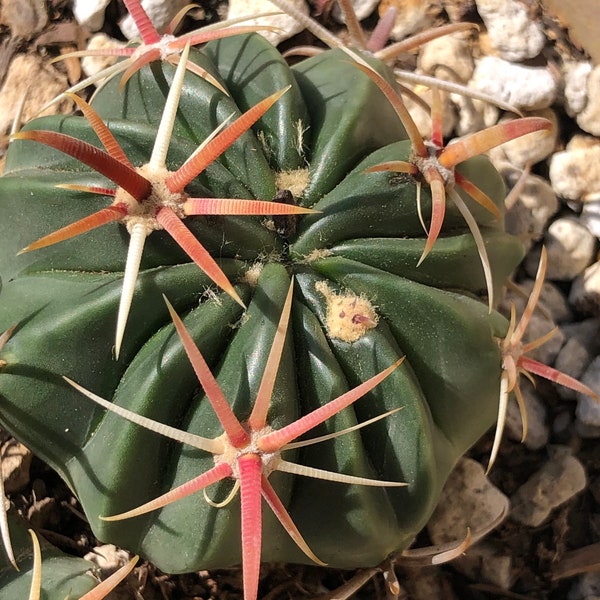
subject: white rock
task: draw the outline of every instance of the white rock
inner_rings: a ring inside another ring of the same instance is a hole
[[[600,427],[600,402],[595,401],[594,399],[584,394],[578,393],[577,396],[578,403],[576,411],[577,420],[581,423],[587,426]],[[589,387],[598,394],[600,394],[600,355],[591,362],[581,378],[581,382]]]
[[[557,82],[549,70],[544,67],[533,67],[515,64],[494,56],[485,56],[477,63],[470,86],[523,110],[532,110],[550,107],[557,95]]]
[[[579,126],[585,131],[595,136],[600,136],[600,65],[597,65],[591,72],[587,80],[587,103],[582,111],[577,115],[576,119]]]
[[[548,518],[552,510],[570,499],[584,489],[586,485],[586,474],[581,462],[571,454],[571,450],[566,446],[552,448],[552,454],[549,459],[527,482],[523,484],[511,498],[512,509],[510,515],[512,519],[530,527],[538,527]]]
[[[91,76],[114,64],[118,59],[118,57],[112,56],[86,56],[81,61],[82,68],[86,76]],[[110,48],[116,48],[125,47],[125,43],[110,37],[103,33],[98,33],[91,37],[87,45],[87,50],[94,50]]]
[[[427,139],[431,138],[432,132],[431,114],[429,110],[426,111],[423,106],[413,101],[410,97],[406,96],[404,98],[404,103],[415,123],[422,137]],[[442,91],[442,102],[443,108],[442,123],[443,135],[446,137],[451,135],[454,130],[457,118],[453,103],[446,101],[447,95]],[[431,90],[421,90],[419,95],[426,103],[431,105],[432,99],[432,95]],[[417,92],[418,88],[412,91]]]
[[[7,133],[11,128],[16,115],[25,97],[22,114],[22,123],[26,122],[35,117],[40,116],[40,109],[60,94],[68,87],[67,78],[56,69],[49,65],[36,53],[19,53],[12,60],[0,91],[0,133]],[[42,114],[72,113],[71,101],[67,100],[49,106]]]
[[[446,70],[437,68],[441,65],[448,67],[458,76],[459,81],[466,84],[471,78],[474,68],[474,64],[472,56],[472,49],[470,44],[465,38],[455,34],[438,38],[423,45],[420,51],[418,59],[418,66],[423,72],[443,78],[449,76]]]
[[[32,452],[22,444],[13,438],[12,438],[2,445],[2,451],[0,455],[1,465],[1,471],[0,476],[4,481],[4,489],[7,494],[13,493],[22,490],[26,485],[30,483],[30,467],[32,459]]]
[[[586,227],[591,234],[600,239],[600,199],[596,200],[588,200],[583,205],[582,211],[579,218],[581,223]]]
[[[516,0],[476,0],[477,9],[485,24],[492,44],[502,58],[511,61],[519,61],[537,56],[541,51],[545,42],[545,37],[538,22],[530,19],[526,5]]]
[[[111,544],[106,544],[94,548],[94,551],[89,553],[84,556],[85,560],[92,562],[102,571],[103,575],[109,575],[116,570],[129,561],[131,557],[127,551],[119,549],[115,546]]]
[[[581,275],[577,277],[573,283],[569,297],[570,302],[580,311],[585,314],[600,315],[600,262],[595,262],[584,271]]]
[[[286,14],[281,14],[268,17],[253,18],[243,22],[244,24],[251,25],[268,25],[278,28],[278,31],[261,31],[260,33],[274,45],[278,44],[303,30],[304,26],[298,21],[292,17]],[[229,6],[227,18],[231,19],[268,13],[271,12],[282,12],[279,8],[267,0],[229,0]],[[309,12],[307,3],[303,0],[288,0],[293,6],[307,16]]]
[[[553,155],[550,163],[549,176],[553,188],[558,195],[569,200],[583,200],[600,196],[600,145],[596,139],[583,136],[575,136],[563,152],[558,152]]]
[[[556,195],[548,183],[542,178],[535,175],[528,175],[517,199],[508,210],[505,216],[505,224],[506,230],[519,238],[525,245],[528,250],[532,243],[542,238],[548,222],[553,215],[558,211],[559,205]],[[505,180],[509,189],[516,185],[522,173],[520,169],[515,168],[511,166],[503,166],[499,169]]]
[[[501,154],[514,166],[520,168],[524,168],[527,163],[534,164],[543,160],[552,154],[557,143],[558,129],[558,121],[555,112],[548,108],[529,112],[524,116],[533,117],[541,117],[549,120],[552,124],[552,129],[548,131],[544,130],[530,133],[507,142],[495,148],[494,151]],[[503,123],[517,120],[517,118],[512,116],[505,116],[499,122]]]
[[[592,69],[591,62],[586,62],[566,61],[563,66],[564,88],[564,106],[566,111],[569,116],[573,117],[582,111],[586,104],[588,99],[587,88],[587,83],[589,75]]]
[[[427,526],[433,544],[440,544],[463,539],[469,526],[473,532],[486,527],[508,509],[508,499],[502,492],[492,485],[485,475],[483,467],[473,459],[461,458],[445,485],[436,508]],[[465,555],[453,561],[453,567],[462,572],[477,576],[489,582],[507,589],[512,583],[512,566],[510,557],[499,553],[494,546],[484,542],[471,546]],[[494,565],[494,569],[485,568],[484,565]]]
[[[596,241],[593,235],[577,219],[570,217],[563,217],[555,220],[549,227],[544,241],[548,255],[548,263],[546,278],[552,280],[569,281],[580,275],[593,260],[596,246]],[[539,251],[529,253],[525,261],[525,269],[531,277],[536,272],[539,259]]]
[[[157,31],[162,32],[179,11],[180,9],[190,3],[186,0],[142,0],[141,3]],[[123,19],[119,25],[122,32],[127,39],[138,39],[140,36],[137,27],[129,14]]]
[[[102,28],[104,21],[104,16],[105,10],[111,0],[73,0],[72,11],[77,22],[81,25],[93,31],[97,31]]]
[[[549,438],[549,427],[546,423],[546,410],[545,405],[541,400],[533,387],[528,383],[522,381],[520,387],[523,397],[527,414],[527,434],[524,444],[529,450],[538,450],[546,446]],[[516,401],[509,402],[506,420],[506,431],[509,438],[515,441],[521,442],[523,431],[523,422],[519,407]]]
[[[434,544],[441,544],[463,539],[469,526],[473,530],[481,529],[497,518],[507,507],[507,497],[489,481],[485,474],[484,469],[478,462],[468,458],[461,458],[452,472],[445,485],[435,510],[428,524],[428,531]],[[455,502],[456,498],[461,498],[460,502]]]
[[[434,0],[381,0],[379,7],[379,14],[383,15],[390,6],[396,7],[397,11],[396,21],[391,33],[390,37],[395,40],[400,40],[418,31],[427,27],[432,23],[431,10]]]

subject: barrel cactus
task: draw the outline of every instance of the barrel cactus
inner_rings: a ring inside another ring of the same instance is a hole
[[[453,463],[495,422],[503,377],[502,340],[509,331],[509,322],[487,305],[522,257],[521,243],[503,231],[503,182],[489,161],[464,144],[451,169],[469,193],[454,190],[440,220],[440,196],[417,168],[401,174],[398,161],[414,162],[413,149],[396,111],[394,77],[382,62],[361,54],[360,67],[344,50],[330,50],[289,67],[276,49],[254,32],[212,41],[201,50],[184,51],[179,68],[159,59],[131,73],[121,91],[118,77],[107,82],[89,104],[76,100],[85,116],[45,117],[28,124],[11,144],[0,185],[1,233],[3,242],[0,332],[15,326],[0,352],[0,421],[58,471],[77,495],[97,537],[143,554],[164,571],[177,573],[244,563],[248,598],[256,596],[257,561],[322,562],[341,568],[371,566],[409,545],[427,520]],[[281,461],[299,468],[252,468],[251,486],[237,470],[221,468],[203,492],[139,508],[218,467],[224,436],[245,439],[235,460],[282,451]],[[256,443],[266,430],[328,436],[317,444]],[[493,211],[472,199],[474,189],[490,201]],[[289,429],[310,414],[319,416],[302,429]],[[262,522],[262,542],[247,512]],[[273,510],[260,510],[260,492]],[[442,180],[441,189],[452,189],[453,180]],[[427,221],[436,216],[435,236]]]

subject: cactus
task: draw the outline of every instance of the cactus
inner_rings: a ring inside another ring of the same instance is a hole
[[[56,548],[44,541],[40,544],[33,533],[27,531],[27,523],[22,519],[10,513],[9,518],[15,555],[19,563],[14,565],[0,554],[0,586],[3,598],[39,598],[40,581],[39,576],[40,567],[46,576],[41,587],[45,595],[41,597],[63,600],[67,598],[83,597],[87,593],[97,588],[97,581],[87,573],[95,567],[91,562],[64,554]],[[37,596],[33,594],[33,590],[37,590]],[[87,600],[93,600],[88,595]],[[32,551],[32,538],[34,541]]]
[[[278,52],[255,32],[212,41],[201,51],[185,47],[177,68],[160,60],[126,72],[126,83],[111,78],[89,104],[76,100],[85,116],[40,118],[14,137],[0,184],[1,235],[3,240],[0,331],[16,326],[0,352],[0,421],[56,469],[76,493],[98,537],[138,552],[172,573],[244,563],[247,598],[256,597],[257,561],[322,562],[342,568],[372,566],[409,545],[426,521],[453,464],[495,421],[505,364],[499,343],[510,331],[509,322],[487,305],[523,256],[520,243],[502,230],[504,184],[492,165],[458,142],[457,179],[482,192],[486,207],[446,181],[441,185],[455,200],[440,213],[440,197],[414,169],[405,174],[379,167],[413,159],[413,149],[382,82],[395,94],[394,76],[380,60],[361,55],[358,66],[342,49],[330,50],[289,67]],[[314,435],[329,437],[318,445],[272,446],[298,469],[272,473],[266,500],[277,508],[262,515],[262,547],[248,551],[246,511],[261,519],[259,490],[231,470],[222,469],[205,492],[169,502],[156,499],[215,469],[212,455],[224,433],[233,438],[222,411],[241,435],[260,435],[263,427],[284,431],[316,410],[330,418],[314,422]],[[158,187],[177,194],[169,209],[176,217],[172,227],[163,199],[147,201]],[[336,481],[298,476],[311,471],[343,474]],[[142,233],[130,222],[144,206]],[[235,495],[231,477],[242,479],[242,495]],[[289,328],[279,323],[281,311],[289,313]],[[195,372],[200,363],[205,374],[199,387]],[[344,408],[334,402],[339,397],[349,399]],[[435,227],[422,222],[431,212]],[[199,437],[214,444],[193,445]],[[148,503],[154,510],[134,512]]]

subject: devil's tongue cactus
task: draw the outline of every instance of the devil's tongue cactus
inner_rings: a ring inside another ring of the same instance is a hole
[[[506,335],[506,321],[477,298],[486,290],[478,251],[461,215],[449,205],[440,238],[420,267],[415,267],[427,239],[417,213],[415,179],[386,172],[364,173],[367,166],[408,157],[411,151],[395,114],[378,88],[340,51],[329,51],[289,68],[277,52],[256,34],[213,42],[192,57],[227,85],[231,99],[197,76],[187,74],[167,163],[175,170],[223,120],[287,85],[293,86],[255,126],[185,189],[191,193],[218,197],[273,198],[279,187],[291,188],[298,203],[323,212],[273,223],[257,217],[190,217],[184,222],[204,244],[232,282],[248,311],[218,289],[162,230],[148,236],[119,360],[113,360],[114,330],[129,236],[122,225],[113,223],[67,241],[15,257],[16,253],[34,240],[108,205],[105,197],[54,187],[58,184],[106,185],[105,179],[60,152],[29,141],[16,140],[11,145],[0,187],[1,289],[0,331],[18,325],[0,356],[0,418],[4,426],[58,470],[78,496],[98,538],[140,552],[168,573],[227,566],[240,563],[239,495],[224,507],[214,508],[199,493],[141,517],[110,523],[98,519],[139,505],[213,467],[212,455],[171,442],[98,407],[61,379],[66,376],[99,395],[155,420],[210,438],[223,432],[200,387],[173,327],[161,293],[169,299],[198,344],[239,419],[250,415],[292,274],[295,278],[291,323],[270,406],[268,422],[276,428],[327,402],[406,356],[406,361],[369,394],[310,434],[319,435],[340,430],[393,409],[402,409],[366,428],[286,455],[295,462],[338,472],[409,484],[403,488],[364,487],[274,473],[271,481],[315,555],[335,567],[375,565],[391,552],[405,548],[426,521],[454,461],[495,422],[502,361],[496,338]],[[173,69],[156,62],[133,77],[121,93],[115,80],[103,87],[92,102],[135,166],[148,162]],[[521,258],[521,247],[490,214],[463,195],[480,225],[498,289]],[[266,561],[310,562],[265,508],[262,557]],[[504,190],[500,176],[485,159],[470,159],[459,168],[502,208]],[[47,117],[26,127],[65,132],[98,146],[97,138],[83,117]],[[221,502],[232,488],[229,481],[208,488],[209,499]],[[423,215],[430,214],[430,191],[422,186]]]

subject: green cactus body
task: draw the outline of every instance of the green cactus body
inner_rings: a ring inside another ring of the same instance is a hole
[[[66,598],[80,598],[97,586],[97,581],[89,574],[95,567],[94,563],[65,554],[42,539],[41,546],[41,553],[42,559],[41,566],[42,574],[41,597],[64,600]],[[32,540],[28,530],[28,522],[11,514],[8,516],[14,553],[18,560],[19,571],[0,553],[0,587],[4,598],[35,598],[31,593],[31,584],[33,577],[33,557]]]
[[[61,379],[65,375],[102,397],[153,419],[210,438],[223,433],[176,336],[161,294],[165,294],[185,322],[240,420],[248,418],[291,277],[295,276],[292,321],[276,381],[268,422],[280,427],[386,368],[404,354],[407,360],[372,392],[322,425],[314,435],[338,431],[393,409],[402,409],[364,429],[286,454],[286,459],[323,469],[408,484],[402,488],[365,487],[274,473],[271,481],[312,550],[327,564],[344,568],[375,565],[392,552],[405,548],[425,523],[454,461],[495,422],[502,361],[496,338],[506,335],[507,322],[477,298],[486,289],[478,252],[460,214],[449,205],[440,239],[424,262],[416,268],[426,237],[417,215],[415,179],[386,172],[363,173],[367,166],[409,155],[410,150],[394,112],[376,86],[339,51],[331,51],[288,68],[276,50],[255,34],[215,42],[192,56],[229,88],[231,99],[194,75],[187,75],[168,158],[169,169],[179,166],[222,120],[291,83],[291,89],[256,125],[186,188],[191,192],[218,197],[273,198],[284,172],[308,173],[307,185],[296,201],[322,211],[298,219],[296,231],[284,240],[265,219],[244,216],[187,218],[185,222],[218,262],[247,306],[247,312],[214,285],[162,230],[148,236],[119,361],[113,359],[114,330],[128,236],[121,224],[110,224],[60,244],[15,256],[29,242],[107,205],[106,198],[54,187],[66,183],[105,185],[105,179],[57,151],[29,141],[13,141],[0,185],[0,235],[3,241],[0,331],[18,325],[0,356],[0,413],[1,423],[57,469],[79,497],[97,537],[143,554],[167,572],[181,572],[240,563],[239,496],[219,509],[197,494],[141,517],[110,524],[98,518],[131,509],[211,468],[212,455],[166,440],[94,405]],[[135,166],[147,162],[173,69],[155,64],[137,73],[120,94],[115,80],[100,90],[93,103]],[[498,288],[521,258],[521,245],[465,196],[481,229]],[[268,509],[264,510],[262,560],[308,562]],[[485,159],[470,159],[460,168],[501,207],[504,191],[500,177]],[[66,132],[98,146],[96,135],[82,117],[46,117],[27,127]],[[228,479],[206,490],[215,502],[225,499],[232,485]],[[373,311],[372,324],[357,332],[353,322],[359,311]],[[422,189],[423,214],[429,215],[429,190]],[[384,65],[374,66],[391,80]]]

